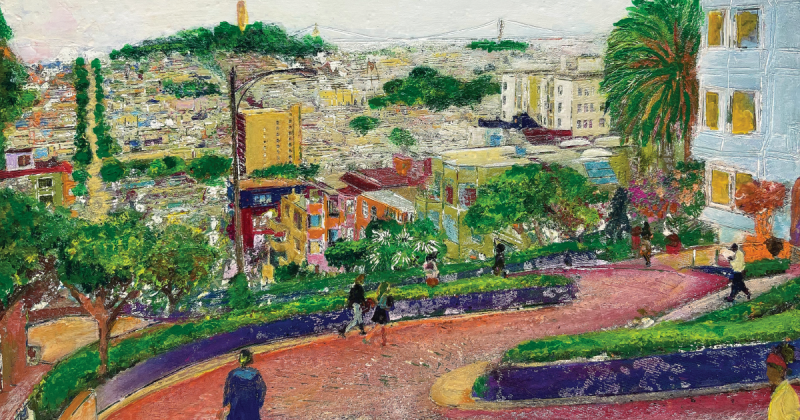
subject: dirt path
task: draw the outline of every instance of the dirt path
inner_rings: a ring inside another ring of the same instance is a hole
[[[94,116],[94,110],[97,103],[95,96],[96,84],[93,71],[90,67],[89,72],[90,85],[88,92],[90,99],[87,111],[87,137],[93,154],[93,158],[87,169],[91,177],[86,182],[86,184],[89,194],[86,206],[81,216],[89,220],[97,222],[104,220],[107,216],[110,206],[111,197],[105,189],[105,185],[100,176],[100,170],[102,166],[102,159],[97,157],[97,138],[93,130],[96,126]]]
[[[579,301],[558,307],[406,322],[393,326],[389,332],[389,347],[363,344],[358,334],[347,339],[324,338],[305,345],[256,356],[255,367],[261,371],[269,388],[267,400],[262,411],[262,418],[332,419],[336,418],[391,419],[446,418],[449,411],[433,404],[429,398],[430,388],[438,376],[453,369],[481,360],[498,360],[506,350],[524,340],[560,334],[573,334],[621,325],[644,313],[656,314],[725,287],[728,281],[719,277],[699,273],[677,272],[666,266],[658,266],[651,270],[641,270],[639,265],[626,264],[608,268],[569,272],[581,276]],[[168,388],[153,393],[107,416],[112,419],[198,419],[214,418],[221,407],[223,385],[227,374],[234,366],[229,363]]]

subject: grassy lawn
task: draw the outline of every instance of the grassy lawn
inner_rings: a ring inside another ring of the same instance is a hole
[[[574,335],[563,335],[525,342],[510,350],[503,357],[504,362],[519,363],[546,362],[579,358],[589,358],[603,354],[618,358],[626,358],[695,350],[705,347],[726,344],[773,341],[789,337],[793,339],[800,337],[800,310],[796,309],[800,301],[800,278],[795,278],[750,301],[712,312],[692,321],[684,322],[668,322],[644,329],[633,329],[625,328]]]
[[[141,334],[115,343],[111,346],[109,371],[112,376],[140,362],[188,343],[235,330],[248,325],[262,324],[299,315],[331,311],[343,308],[346,303],[347,291],[343,290],[329,295],[308,297],[289,302],[260,307],[245,311],[232,312],[218,317],[172,325],[168,327],[157,326],[145,331]],[[54,366],[34,391],[30,399],[30,405],[40,420],[56,419],[67,404],[80,392],[86,389],[96,387],[99,383],[95,373],[100,363],[96,344],[85,348]],[[482,277],[463,279],[443,284],[432,289],[423,284],[417,284],[398,287],[390,293],[398,299],[415,299],[439,296],[446,296],[543,286],[567,285],[572,281],[563,276],[531,275],[503,278],[487,275]]]

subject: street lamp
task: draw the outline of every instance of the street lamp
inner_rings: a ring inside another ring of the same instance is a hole
[[[257,82],[271,75],[282,73],[299,75],[305,77],[311,77],[317,74],[315,69],[297,68],[280,69],[267,71],[256,75],[243,82],[237,89],[236,84],[236,71],[235,65],[230,68],[229,79],[230,102],[232,129],[232,149],[233,157],[232,168],[234,195],[234,216],[235,230],[234,234],[237,269],[237,273],[243,273],[245,268],[240,201],[239,168],[239,155],[238,132],[237,117],[239,105],[246,94]],[[239,98],[235,96],[241,91]]]

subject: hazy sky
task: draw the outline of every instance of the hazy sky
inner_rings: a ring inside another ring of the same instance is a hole
[[[278,22],[290,31],[302,29],[314,24],[343,29],[373,36],[397,38],[418,37],[471,27],[500,18],[511,19],[528,24],[581,34],[607,32],[615,21],[623,16],[631,0],[347,0],[249,0],[247,5],[251,21]],[[236,0],[0,0],[0,7],[15,34],[13,48],[24,60],[31,61],[70,58],[78,52],[92,51],[103,52],[148,38],[172,34],[178,30],[200,26],[212,27],[221,21],[236,22]]]

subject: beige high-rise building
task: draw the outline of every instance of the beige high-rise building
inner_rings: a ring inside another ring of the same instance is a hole
[[[282,111],[271,109],[252,109],[240,111],[237,120],[239,127],[239,138],[240,156],[244,156],[244,171],[249,174],[258,169],[264,169],[270,166],[289,163],[297,165],[301,163],[301,152],[302,134],[300,116],[300,104],[295,104],[287,111]]]

